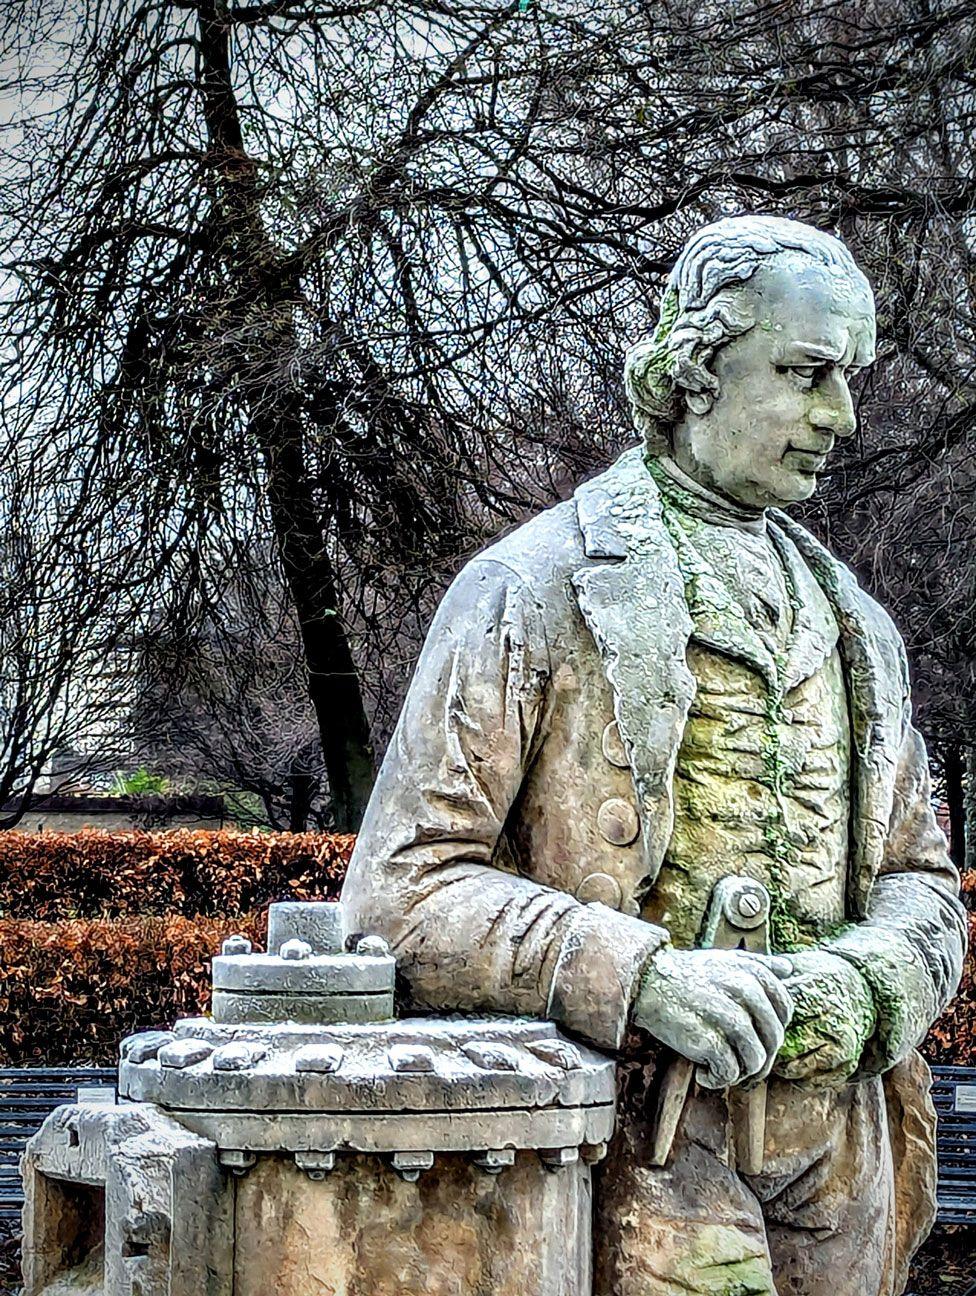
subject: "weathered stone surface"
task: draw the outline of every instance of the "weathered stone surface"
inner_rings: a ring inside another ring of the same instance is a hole
[[[232,1296],[232,1199],[218,1166],[216,1148],[153,1107],[139,1105],[111,1107],[72,1105],[59,1108],[28,1144],[23,1163],[25,1190],[23,1270],[25,1296],[58,1296],[67,1292],[106,1296]]]
[[[255,993],[290,993],[349,994],[392,993],[395,962],[389,955],[374,957],[355,955],[327,956],[313,955],[296,961],[269,955],[253,954],[233,957],[219,956],[212,960],[213,985],[216,989]]]
[[[393,988],[386,992],[377,994],[249,993],[215,990],[211,1001],[215,1021],[228,1024],[294,1022],[312,1024],[334,1021],[353,1021],[368,1022],[388,1020],[392,1017],[394,1008]]]
[[[588,1144],[597,1145],[610,1139],[614,1126],[614,1107],[610,1104],[592,1107],[525,1110],[500,1109],[460,1112],[346,1113],[297,1115],[289,1114],[260,1115],[203,1110],[181,1110],[178,1118],[186,1126],[222,1147],[244,1147],[263,1152],[343,1150],[390,1153],[400,1150],[430,1150],[436,1152],[466,1152],[508,1145],[520,1149]]]
[[[313,905],[303,902],[284,902],[275,903],[269,911],[268,948],[270,953],[276,954],[285,942],[292,939],[304,940],[309,944],[314,955],[337,955],[343,951],[345,935],[342,910],[340,904],[325,902]]]
[[[607,1058],[564,1041],[550,1024],[532,1019],[460,1019],[449,1021],[414,1018],[363,1025],[343,1023],[302,1028],[294,1022],[261,1027],[251,1022],[239,1028],[202,1019],[177,1022],[175,1040],[166,1049],[195,1045],[201,1060],[177,1069],[150,1058],[139,1065],[124,1059],[120,1067],[120,1094],[133,1100],[157,1102],[171,1110],[313,1113],[437,1113],[524,1108],[533,1111],[613,1106],[613,1065]],[[263,1049],[263,1056],[246,1069],[230,1071],[216,1064],[221,1050],[233,1044]],[[308,1065],[322,1049],[336,1065],[321,1068]]]
[[[497,1296],[581,1296],[591,1290],[589,1232],[590,1198],[589,1171],[578,1164],[552,1175],[533,1153],[521,1153],[498,1175],[485,1174],[461,1156],[440,1161],[413,1182],[403,1180],[375,1157],[338,1158],[336,1168],[321,1181],[311,1181],[289,1161],[264,1158],[238,1185],[234,1296],[457,1296],[484,1292]]]
[[[342,951],[340,907],[332,904],[314,905],[287,903],[281,916],[276,905],[271,908],[271,954],[222,954],[211,961],[214,990],[212,1009],[215,1021],[229,1023],[380,1021],[393,1016],[395,963],[382,941],[353,954]],[[321,922],[313,911],[321,907],[328,911]],[[306,932],[307,939],[294,933]]]

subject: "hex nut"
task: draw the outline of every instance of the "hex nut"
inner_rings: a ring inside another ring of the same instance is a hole
[[[575,1147],[539,1149],[538,1154],[543,1164],[547,1170],[556,1171],[576,1163],[579,1159],[579,1149]]]
[[[593,1165],[598,1163],[606,1157],[608,1146],[606,1141],[592,1144],[583,1144],[579,1150],[581,1160],[587,1165]]]
[[[222,955],[227,956],[232,956],[249,955],[252,951],[252,944],[250,940],[241,934],[236,934],[229,937],[222,942],[221,951]]]
[[[219,1149],[219,1161],[222,1166],[238,1177],[242,1176],[256,1164],[257,1157],[255,1153],[237,1149]]]
[[[511,1147],[501,1149],[489,1149],[475,1154],[472,1158],[472,1163],[482,1171],[489,1174],[498,1174],[504,1169],[514,1164],[515,1152]]]
[[[297,938],[291,938],[283,943],[279,950],[279,956],[286,960],[304,960],[310,958],[312,954],[312,947],[308,942]]]
[[[334,1151],[322,1152],[307,1152],[297,1151],[295,1155],[295,1162],[298,1168],[304,1171],[309,1179],[316,1181],[322,1180],[334,1169],[336,1161],[336,1155]]]
[[[434,1154],[430,1151],[411,1151],[407,1152],[394,1152],[391,1158],[391,1164],[400,1177],[408,1182],[415,1182],[422,1171],[432,1168],[434,1161]]]
[[[556,1039],[546,1039],[529,1042],[526,1046],[531,1053],[542,1061],[565,1070],[571,1070],[580,1069],[583,1064],[582,1056],[577,1048],[567,1041]]]
[[[337,1045],[314,1044],[301,1047],[294,1052],[294,1063],[296,1072],[329,1073],[337,1071],[345,1054],[343,1048]]]
[[[488,1070],[515,1072],[520,1069],[520,1056],[517,1050],[507,1045],[488,1042],[475,1042],[462,1044],[462,1051],[478,1067]]]
[[[435,1061],[433,1052],[428,1046],[402,1045],[392,1045],[388,1052],[388,1060],[391,1067],[396,1073],[432,1073],[435,1069]]]
[[[209,1058],[214,1049],[213,1045],[205,1040],[193,1039],[178,1039],[166,1044],[159,1050],[158,1059],[162,1067],[181,1070]]]
[[[236,1072],[248,1070],[267,1055],[267,1048],[259,1044],[240,1042],[233,1042],[216,1049],[213,1054],[212,1064],[215,1071]]]
[[[120,1045],[120,1056],[123,1061],[139,1064],[156,1057],[163,1046],[174,1041],[175,1036],[172,1031],[157,1031],[144,1032],[127,1037]]]
[[[387,957],[390,953],[389,945],[383,938],[375,935],[368,935],[363,937],[356,943],[356,955],[370,957]]]

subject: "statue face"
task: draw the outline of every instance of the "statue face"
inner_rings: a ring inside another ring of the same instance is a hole
[[[680,467],[703,485],[746,507],[781,506],[810,497],[837,437],[849,437],[857,427],[848,380],[874,359],[875,313],[872,293],[864,277],[837,274],[811,257],[799,254],[777,258],[766,265],[741,289],[757,324],[718,350],[710,367],[719,382],[719,395],[699,414],[690,408],[675,430],[673,455]]]

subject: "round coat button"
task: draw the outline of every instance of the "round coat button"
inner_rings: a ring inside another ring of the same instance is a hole
[[[609,763],[620,768],[626,768],[629,764],[627,753],[621,736],[618,723],[614,720],[607,724],[604,730],[602,740],[602,748],[604,756]]]
[[[584,903],[600,902],[611,908],[618,909],[622,899],[622,888],[615,878],[603,872],[594,872],[584,877],[577,888],[575,894],[577,899]]]
[[[601,805],[597,817],[597,825],[602,836],[609,842],[618,846],[627,846],[635,840],[639,831],[639,819],[635,808],[631,803],[621,798],[610,798]]]

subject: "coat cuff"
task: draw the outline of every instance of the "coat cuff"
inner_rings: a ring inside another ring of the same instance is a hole
[[[878,1027],[863,1056],[860,1074],[879,1074],[888,1070],[919,1044],[958,986],[966,944],[965,914],[956,896],[925,874],[897,873],[880,877],[875,884],[866,919],[823,943],[824,948],[841,956],[856,966],[871,988],[877,1011]]]
[[[597,902],[581,906],[564,935],[552,976],[548,1000],[547,1015],[571,1032],[604,1049],[618,1049],[627,1030],[632,1000],[644,968],[650,957],[669,941],[667,930],[625,915]]]
[[[823,948],[842,957],[858,969],[870,987],[877,1012],[877,1028],[863,1055],[858,1075],[882,1074],[904,1058],[924,1037],[940,1009],[926,962],[918,950],[900,933],[861,924],[853,927],[841,936],[824,943]]]

